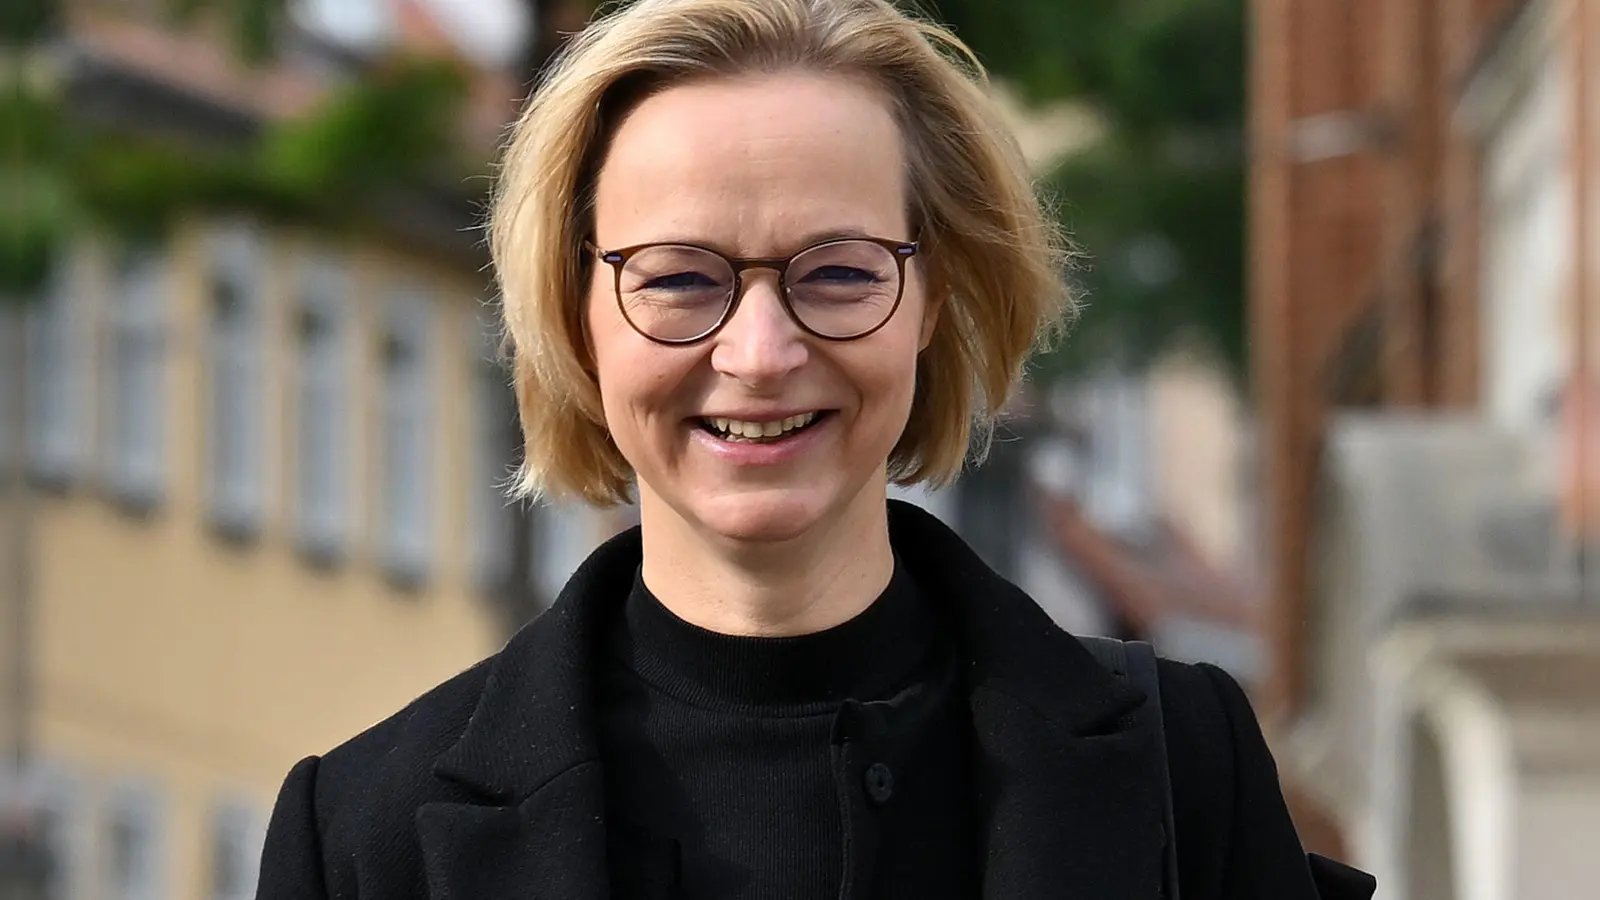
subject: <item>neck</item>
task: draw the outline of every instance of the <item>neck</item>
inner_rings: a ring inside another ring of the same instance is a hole
[[[641,488],[640,509],[643,544],[643,577],[652,594],[677,617],[702,628],[722,634],[778,637],[820,632],[850,620],[870,606],[889,584],[895,566],[888,536],[886,501],[881,493],[873,494],[871,488],[835,518],[822,520],[799,536],[783,541],[746,542],[708,534],[685,521],[664,502]]]

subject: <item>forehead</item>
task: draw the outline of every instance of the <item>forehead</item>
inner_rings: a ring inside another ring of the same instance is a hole
[[[886,96],[864,81],[843,76],[799,72],[705,80],[672,87],[643,101],[620,123],[596,183],[596,241],[605,247],[664,240],[694,240],[743,254],[771,254],[796,249],[808,240],[851,232],[906,239],[905,157],[900,131]]]

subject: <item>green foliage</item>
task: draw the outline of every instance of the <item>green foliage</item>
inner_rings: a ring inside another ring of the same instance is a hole
[[[452,64],[422,61],[388,67],[329,102],[319,115],[288,123],[268,135],[260,150],[264,175],[289,193],[310,197],[335,186],[343,193],[366,193],[422,177],[450,155],[455,111],[467,90],[463,73]]]
[[[0,296],[17,297],[27,294],[27,289],[42,282],[51,262],[53,251],[76,217],[77,207],[74,196],[64,183],[36,161],[61,158],[67,148],[66,129],[59,108],[45,98],[32,82],[18,77],[13,88],[0,95],[0,135],[4,135],[5,159],[0,168],[0,204],[7,210],[0,218]]]
[[[1045,372],[1063,373],[1109,359],[1138,367],[1176,342],[1198,337],[1239,373],[1247,362],[1244,344],[1244,206],[1242,164],[1197,166],[1185,163],[1182,157],[1112,140],[1064,163],[1049,182],[1052,192],[1063,198],[1062,216],[1077,242],[1091,253],[1088,267],[1077,275],[1086,306],[1080,322],[1066,344],[1046,360]]]
[[[1095,92],[1104,83],[1105,73],[1097,38],[1114,15],[1118,4],[1129,0],[1005,0],[903,0],[902,5],[951,26],[960,38],[976,51],[990,72],[1016,86],[1027,99],[1040,101]]]
[[[11,48],[25,47],[44,38],[55,27],[58,10],[55,0],[6,0],[0,7],[0,47]]]
[[[226,6],[238,50],[242,58],[253,63],[263,62],[271,58],[275,49],[275,40],[286,13],[284,0],[232,0]]]
[[[165,9],[169,23],[180,27],[189,26],[207,14],[216,16],[225,27],[240,58],[251,64],[263,63],[273,58],[276,50],[276,40],[287,17],[287,0],[166,0]]]
[[[933,14],[952,24],[996,76],[1014,84],[1030,101],[1078,100],[1092,105],[1110,125],[1105,143],[1066,162],[1048,181],[1062,201],[1064,220],[1089,258],[1085,270],[1077,274],[1088,303],[1075,333],[1042,367],[1045,373],[1062,373],[1109,358],[1138,365],[1177,341],[1198,338],[1215,350],[1242,376],[1246,364],[1244,303],[1246,7],[1241,0],[929,0]]]
[[[17,89],[0,96],[0,134],[5,135],[4,165],[0,170],[0,202],[8,209],[0,228],[0,294],[12,297],[30,296],[46,277],[58,248],[78,229],[97,227],[146,238],[161,233],[182,211],[242,208],[261,215],[349,224],[360,217],[365,201],[399,185],[457,173],[453,156],[456,116],[467,87],[465,73],[449,62],[393,59],[328,97],[322,106],[300,120],[265,123],[256,140],[244,146],[210,147],[142,134],[88,129],[70,113],[58,87],[47,77],[16,78]],[[283,0],[229,0],[224,4],[245,45],[256,39],[242,33],[252,27],[274,31]],[[168,10],[177,22],[197,17],[218,3],[205,0],[175,0]],[[36,64],[47,58],[43,31],[35,30],[17,58]]]

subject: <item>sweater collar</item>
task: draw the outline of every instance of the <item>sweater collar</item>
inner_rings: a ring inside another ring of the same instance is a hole
[[[609,631],[611,651],[622,663],[654,687],[682,701],[704,708],[764,715],[804,715],[830,710],[846,699],[872,700],[888,694],[932,648],[938,631],[935,619],[908,572],[897,562],[889,584],[872,604],[852,619],[818,633],[784,637],[731,636],[701,628],[676,616],[646,586],[641,575],[637,575],[621,616]]]

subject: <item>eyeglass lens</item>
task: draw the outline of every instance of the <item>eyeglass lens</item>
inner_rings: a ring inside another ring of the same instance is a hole
[[[873,242],[849,240],[822,244],[795,256],[782,276],[790,309],[803,327],[827,338],[847,338],[864,334],[882,325],[893,312],[900,293],[900,267],[892,250]],[[622,266],[617,284],[619,302],[630,323],[644,334],[663,341],[689,341],[716,329],[736,297],[737,281],[732,264],[716,253],[690,246],[660,245],[638,251]]]

